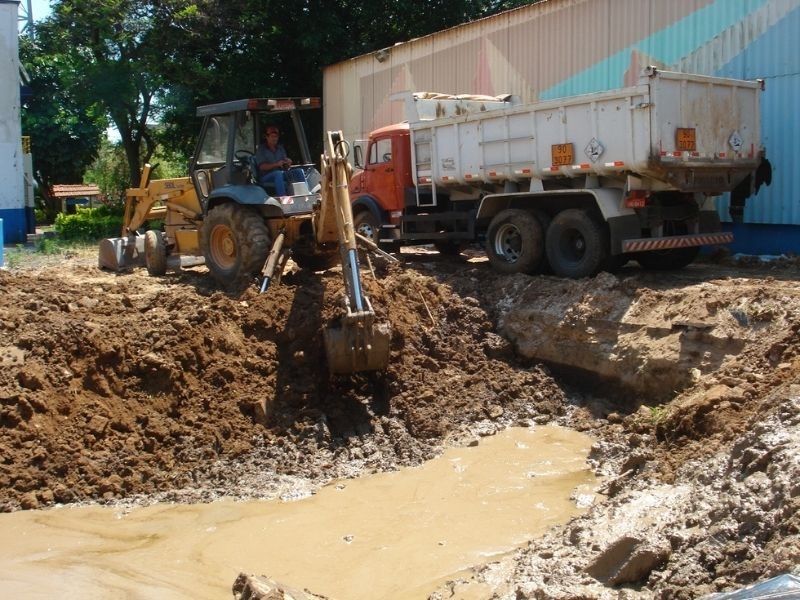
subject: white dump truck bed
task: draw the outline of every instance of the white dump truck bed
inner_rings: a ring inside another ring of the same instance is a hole
[[[468,185],[582,176],[589,174],[601,176],[629,176],[629,188],[719,193],[730,190],[758,165],[762,148],[759,115],[760,83],[647,69],[636,86],[605,92],[524,105],[509,97],[488,100],[482,99],[406,96],[406,111],[412,138],[412,176],[416,185]]]

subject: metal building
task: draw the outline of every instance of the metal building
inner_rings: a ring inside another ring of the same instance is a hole
[[[332,65],[324,71],[324,116],[326,129],[342,129],[347,139],[364,139],[372,129],[404,120],[402,102],[390,100],[393,93],[405,91],[427,91],[495,95],[512,92],[527,102],[605,90],[634,84],[642,68],[651,64],[665,69],[745,79],[765,79],[765,90],[762,97],[762,135],[773,170],[773,183],[748,200],[743,224],[726,224],[737,236],[732,250],[759,254],[800,253],[800,153],[796,150],[800,137],[800,0],[546,0]],[[722,197],[719,207],[722,218],[728,220],[727,197]]]
[[[27,225],[24,179],[24,161],[21,138],[20,103],[20,77],[18,53],[18,0],[0,0],[0,82],[4,82],[0,87],[0,218],[3,222],[4,237],[5,243],[20,243],[26,241]]]

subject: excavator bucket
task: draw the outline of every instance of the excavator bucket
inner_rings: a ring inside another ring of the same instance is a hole
[[[365,298],[366,310],[359,312],[352,312],[348,299],[344,297],[345,314],[337,324],[327,327],[324,331],[325,350],[330,374],[348,374],[364,371],[378,371],[388,368],[391,330],[388,324],[375,322],[375,314],[368,298]]]
[[[385,370],[389,363],[390,327],[385,324],[366,324],[362,322],[350,321],[345,319],[339,325],[326,328],[324,332],[325,347],[330,374],[348,374],[364,371],[378,371]]]
[[[110,238],[104,239],[100,242],[98,260],[98,266],[101,268],[116,271],[125,271],[145,264],[144,241],[144,236],[131,235],[128,237]]]

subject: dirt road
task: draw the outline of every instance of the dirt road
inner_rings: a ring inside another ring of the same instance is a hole
[[[741,264],[703,263],[669,275],[642,272],[636,267],[582,281],[494,274],[478,254],[449,258],[421,250],[407,255],[404,267],[378,266],[365,283],[377,311],[393,328],[391,367],[386,374],[330,379],[322,357],[321,326],[339,312],[340,279],[335,270],[323,273],[291,272],[265,296],[250,288],[234,294],[215,290],[202,267],[153,279],[143,271],[119,275],[99,271],[91,258],[71,257],[52,263],[0,272],[0,509],[35,509],[55,503],[205,501],[224,495],[245,498],[291,496],[335,478],[422,462],[449,444],[461,444],[511,424],[558,422],[594,434],[593,467],[606,477],[604,503],[500,563],[476,569],[474,577],[445,586],[434,596],[445,599],[489,586],[499,598],[616,598],[685,597],[729,589],[790,569],[800,561],[800,335],[800,265],[795,261]]]

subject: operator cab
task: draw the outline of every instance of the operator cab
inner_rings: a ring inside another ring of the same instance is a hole
[[[275,197],[274,187],[260,185],[255,154],[268,126],[277,126],[281,134],[281,143],[294,161],[293,167],[301,168],[305,181],[287,182],[287,194],[297,198],[297,208],[312,203],[319,195],[320,173],[312,161],[300,112],[321,107],[320,98],[262,98],[238,100],[199,107],[196,114],[204,118],[195,153],[189,164],[190,175],[205,213],[212,207],[208,205],[215,196],[232,193],[239,195],[244,203],[252,203],[248,198],[260,195],[252,186],[265,191],[269,197]],[[285,198],[277,200],[283,205],[290,206],[296,203]]]

